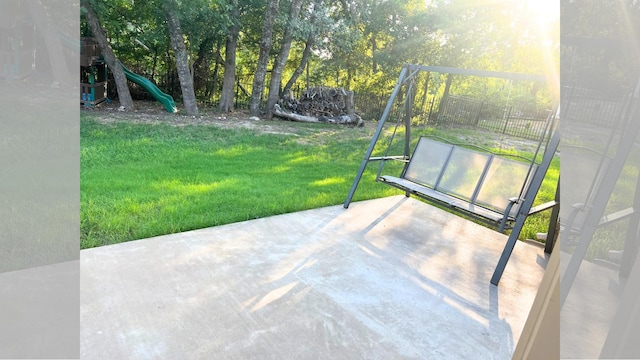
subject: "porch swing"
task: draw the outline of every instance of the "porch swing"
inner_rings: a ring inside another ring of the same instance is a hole
[[[512,230],[490,283],[497,285],[526,219],[530,215],[553,208],[549,233],[554,235],[559,207],[558,191],[555,200],[533,207],[533,203],[559,144],[559,134],[553,131],[555,111],[548,116],[532,160],[513,155],[493,152],[475,145],[454,143],[443,139],[425,136],[420,137],[413,153],[410,148],[411,133],[412,103],[416,75],[421,71],[437,71],[443,73],[539,81],[544,80],[535,75],[491,72],[427,66],[405,65],[381,119],[344,206],[348,207],[366,166],[370,161],[381,161],[375,180],[404,191],[407,196],[416,196],[446,206],[454,212],[468,216],[494,226],[501,232]],[[384,156],[378,157],[370,156],[402,85],[407,88],[403,106],[403,114],[399,115]],[[404,154],[400,156],[390,156],[389,152],[402,119],[405,127]],[[382,175],[386,161],[400,161],[404,163],[400,176]],[[536,159],[544,143],[545,148],[542,160],[537,164]],[[548,244],[546,251],[551,252],[552,244]],[[514,158],[526,159],[526,163]]]

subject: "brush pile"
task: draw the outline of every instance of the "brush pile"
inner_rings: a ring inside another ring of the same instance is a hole
[[[295,121],[312,122],[324,122],[350,125],[359,127],[364,125],[363,120],[354,112],[354,97],[353,91],[347,91],[342,88],[333,88],[320,86],[311,88],[303,92],[300,99],[295,99],[291,93],[283,98],[275,105],[273,115]]]

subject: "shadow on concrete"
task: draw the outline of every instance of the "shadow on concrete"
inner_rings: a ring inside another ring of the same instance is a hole
[[[542,248],[518,243],[499,287],[490,285],[489,280],[506,240],[505,236],[413,199],[396,197],[353,203],[348,210],[335,206],[82,251],[82,355],[88,358],[112,357],[141,358],[217,357],[222,358],[298,359],[479,358],[510,358],[525,322],[543,272],[540,263]]]

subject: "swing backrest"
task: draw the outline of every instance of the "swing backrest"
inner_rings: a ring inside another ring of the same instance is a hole
[[[479,206],[499,212],[504,214],[511,199],[520,199],[524,193],[537,168],[536,164],[528,164],[499,156],[489,152],[481,152],[451,144],[439,142],[425,137],[421,137],[402,177],[413,182]],[[518,209],[517,205],[512,207],[509,215],[514,218]]]

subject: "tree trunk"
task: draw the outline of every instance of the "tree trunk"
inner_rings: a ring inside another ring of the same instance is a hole
[[[430,76],[430,72],[427,72],[426,75],[425,83],[424,87],[424,91],[420,107],[421,111],[424,111],[425,106],[428,94],[428,89]]]
[[[154,47],[153,63],[152,67],[152,71],[151,80],[154,81],[155,81],[156,72],[158,55],[158,48],[156,47]]]
[[[206,95],[206,82],[205,80],[208,76],[210,72],[210,63],[211,53],[213,45],[213,38],[207,38],[202,41],[199,47],[196,60],[192,62],[192,75],[194,83],[194,91],[197,93],[204,88],[204,92]]]
[[[453,78],[453,74],[448,74],[446,80],[444,92],[442,98],[440,102],[438,111],[436,119],[436,123],[440,125],[440,118],[444,111],[447,105],[449,98],[450,93],[450,89]]]
[[[190,72],[186,48],[184,42],[179,20],[177,14],[177,3],[173,0],[165,0],[164,5],[164,10],[167,21],[168,28],[176,62],[176,66],[182,93],[182,99],[187,115],[198,116],[198,111],[193,84],[193,79]]]
[[[259,45],[259,58],[254,77],[250,102],[250,114],[254,116],[259,115],[259,106],[264,90],[264,86],[270,52],[272,47],[272,37],[274,21],[279,7],[279,0],[269,0],[262,30],[262,38]]]
[[[131,97],[125,74],[120,63],[116,58],[114,53],[100,24],[98,17],[90,5],[88,0],[81,0],[81,4],[85,11],[85,17],[93,35],[96,39],[100,47],[107,66],[109,66],[114,76],[119,100],[122,107],[126,110],[130,111],[134,109],[133,101]]]
[[[220,45],[218,42],[216,45],[216,50],[214,56],[214,68],[211,80],[208,84],[207,89],[207,99],[211,100],[216,90],[218,82],[218,77],[219,69],[221,62],[219,59],[221,59],[220,50]],[[222,66],[224,63],[222,61]]]
[[[240,25],[238,20],[239,16],[239,7],[238,0],[233,0],[232,3],[231,17],[233,24],[229,31],[226,44],[223,84],[221,95],[218,108],[220,112],[231,112],[234,108],[234,90],[236,66],[236,51],[239,34]]]
[[[287,83],[284,88],[283,93],[287,94],[293,85],[297,80],[304,70],[304,69],[308,62],[311,53],[311,49],[315,41],[315,34],[314,29],[312,29],[308,36],[305,44],[305,48],[303,51],[302,58],[300,63]],[[312,25],[314,23],[315,15],[311,21]]]
[[[377,42],[376,35],[372,34],[371,42],[372,56],[372,73],[376,73],[378,69],[378,65],[376,60]]]
[[[292,0],[288,25],[283,36],[282,45],[275,62],[271,76],[269,94],[267,102],[267,120],[271,120],[273,116],[273,109],[280,96],[280,89],[282,74],[288,58],[291,46],[295,24],[301,10],[302,0]]]
[[[307,61],[306,68],[306,89],[307,91],[310,87],[310,61]]]

